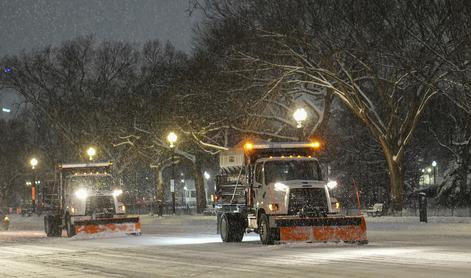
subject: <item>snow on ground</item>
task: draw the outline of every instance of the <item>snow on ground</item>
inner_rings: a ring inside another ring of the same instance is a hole
[[[367,218],[369,244],[364,246],[336,243],[295,243],[264,246],[259,243],[257,235],[246,235],[244,242],[224,244],[215,233],[215,217],[205,216],[166,216],[162,218],[142,216],[142,236],[129,236],[113,238],[91,239],[46,238],[42,232],[42,218],[32,217],[28,218],[12,217],[12,230],[0,233],[0,277],[165,277],[259,277],[264,276],[323,277],[469,277],[471,270],[471,218],[460,218],[430,217],[428,223],[419,223],[418,217],[389,217]]]

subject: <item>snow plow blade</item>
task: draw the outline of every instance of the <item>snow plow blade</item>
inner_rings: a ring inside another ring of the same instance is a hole
[[[86,220],[74,221],[75,232],[76,236],[87,235],[113,234],[124,235],[128,234],[135,235],[141,235],[141,225],[138,217],[128,217],[126,218],[110,218],[104,219]]]
[[[363,216],[339,216],[337,217],[295,218],[283,218],[275,220],[277,225],[280,229],[280,241],[331,242],[341,242],[339,241],[363,244],[368,244],[366,229],[366,223]]]

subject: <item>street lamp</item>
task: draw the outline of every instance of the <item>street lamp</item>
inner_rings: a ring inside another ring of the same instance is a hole
[[[97,155],[96,154],[96,149],[92,147],[89,147],[87,150],[87,155],[89,156],[89,160],[91,161],[93,160],[93,156]]]
[[[32,208],[32,212],[35,212],[36,208],[36,174],[35,170],[37,165],[38,165],[38,161],[35,157],[30,160],[30,164],[32,168],[33,176],[33,180],[31,186]]]
[[[302,140],[303,136],[304,136],[302,126],[303,128],[303,124],[307,117],[307,113],[304,108],[297,108],[293,114],[293,117],[297,124],[298,134],[299,140]]]
[[[174,148],[176,142],[178,138],[175,132],[170,132],[167,136],[167,140],[170,144],[170,148]]]
[[[38,164],[38,160],[36,158],[32,158],[30,161],[30,166],[31,164],[33,171],[35,168]]]
[[[297,128],[302,128],[303,126],[303,124],[307,117],[307,113],[304,108],[297,108],[293,114],[293,117],[297,123]]]
[[[172,195],[172,211],[174,215],[176,213],[175,204],[175,163],[174,159],[175,149],[175,144],[178,139],[178,137],[175,132],[170,132],[167,136],[167,141],[169,142],[172,153],[171,159],[172,167],[172,178],[170,182],[170,187]]]

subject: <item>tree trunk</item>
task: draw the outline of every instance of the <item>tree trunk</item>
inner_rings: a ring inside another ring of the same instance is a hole
[[[163,173],[164,167],[160,167],[156,169],[156,198],[157,204],[162,203],[163,205],[165,198],[165,193],[163,177]]]
[[[468,144],[464,145],[461,157],[462,157],[462,163],[460,172],[461,180],[462,183],[460,187],[461,188],[461,192],[469,196],[464,196],[460,202],[464,205],[471,200],[471,195],[469,190],[470,190],[468,183],[468,177],[470,169],[471,157],[470,151],[471,151],[469,142]]]
[[[202,213],[206,208],[206,194],[204,186],[204,179],[202,171],[201,163],[197,158],[193,164],[193,172],[195,180],[196,197],[197,205],[197,213]]]
[[[387,143],[381,140],[380,141],[381,145],[387,164],[388,168],[388,172],[390,180],[389,196],[390,204],[390,209],[395,212],[401,211],[404,206],[404,182],[402,172],[402,162],[394,160],[393,153]]]
[[[172,162],[167,162],[156,167],[156,198],[158,213],[160,217],[163,212],[163,208],[165,204],[165,186],[163,176],[163,171],[168,167],[172,165]]]

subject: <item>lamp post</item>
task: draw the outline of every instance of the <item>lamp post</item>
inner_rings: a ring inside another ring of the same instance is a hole
[[[434,186],[435,184],[436,186],[436,181],[437,167],[437,163],[436,161],[432,161],[433,173]]]
[[[176,213],[175,206],[175,166],[174,164],[175,144],[178,138],[175,132],[170,132],[167,136],[167,141],[169,142],[172,153],[171,159],[172,167],[172,178],[170,182],[170,187],[172,195],[172,211],[174,215]]]
[[[30,164],[32,168],[33,176],[33,180],[31,185],[31,189],[32,207],[32,212],[35,212],[36,208],[36,171],[35,171],[37,164],[38,166],[38,161],[35,157],[30,160]]]
[[[307,113],[304,108],[297,108],[293,114],[293,117],[297,124],[298,134],[299,139],[300,141],[303,140],[303,135],[304,137],[303,130],[303,124],[304,122],[307,118]]]

